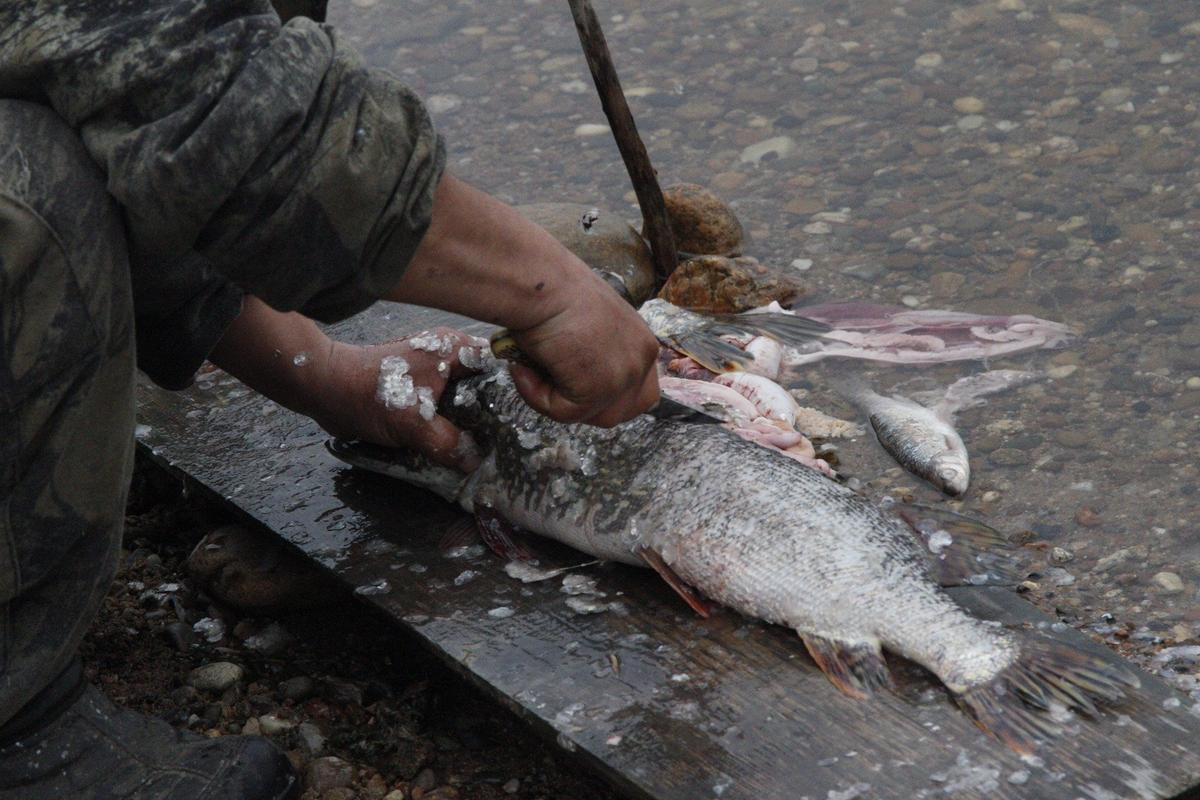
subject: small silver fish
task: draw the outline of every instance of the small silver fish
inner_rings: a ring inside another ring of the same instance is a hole
[[[1037,373],[1013,370],[993,370],[961,379],[950,386],[940,398],[935,397],[937,402],[929,407],[903,396],[883,396],[872,390],[859,376],[833,380],[834,387],[867,417],[881,445],[906,470],[926,480],[949,495],[959,496],[967,490],[970,480],[970,466],[966,446],[954,426],[954,416],[959,410],[981,404],[984,397],[1032,382],[1040,377]]]

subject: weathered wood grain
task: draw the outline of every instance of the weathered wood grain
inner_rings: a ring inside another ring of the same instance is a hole
[[[1181,708],[1163,707],[1172,690],[1148,674],[1137,698],[1044,750],[1032,765],[981,735],[922,670],[894,659],[900,690],[858,703],[837,693],[811,663],[794,634],[722,611],[700,621],[649,571],[614,565],[588,568],[617,609],[583,617],[566,607],[560,579],[524,585],[508,577],[491,553],[449,560],[436,549],[442,530],[460,514],[432,496],[339,464],[322,447],[326,437],[313,424],[255,395],[220,372],[187,392],[172,395],[144,385],[140,390],[141,442],[155,457],[321,563],[353,587],[387,580],[388,592],[362,597],[417,634],[454,670],[491,694],[632,796],[664,800],[798,798],[1140,798],[1185,796],[1200,780],[1200,719]],[[455,320],[424,309],[382,306],[336,329],[339,336],[354,340],[379,340]],[[1050,620],[1004,589],[965,588],[954,595],[977,614],[1013,625],[1044,625]],[[1113,658],[1106,649],[1067,631],[1055,632]],[[470,568],[480,575],[459,587],[453,579]],[[502,606],[515,612],[502,619],[488,613]]]

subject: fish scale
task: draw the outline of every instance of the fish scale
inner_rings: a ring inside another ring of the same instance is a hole
[[[860,698],[890,681],[880,646],[923,665],[940,678],[979,725],[1024,753],[1055,727],[1029,704],[1045,706],[1047,698],[1090,692],[1110,701],[1121,698],[1120,686],[1136,685],[1136,678],[1054,640],[1033,644],[1015,633],[974,618],[954,602],[930,575],[930,553],[904,521],[814,470],[713,426],[688,425],[642,416],[611,429],[556,423],[537,414],[519,399],[505,367],[462,382],[445,414],[474,435],[486,454],[482,467],[454,489],[447,489],[442,471],[427,485],[470,510],[483,506],[524,528],[601,558],[654,567],[687,599],[689,587],[736,611],[797,630],[816,662],[841,690]],[[422,486],[420,470],[390,473]],[[381,470],[333,447],[345,460]]]

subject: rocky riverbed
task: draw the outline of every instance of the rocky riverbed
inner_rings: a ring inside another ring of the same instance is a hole
[[[213,599],[183,568],[188,554],[205,535],[232,524],[222,513],[183,496],[180,486],[154,468],[140,465],[127,510],[125,548],[120,572],[82,649],[88,677],[117,702],[205,736],[260,733],[284,748],[304,777],[304,800],[453,800],[616,798],[605,786],[587,779],[554,745],[546,746],[511,715],[459,681],[394,628],[335,584],[324,585],[318,608],[272,618],[245,615]]]

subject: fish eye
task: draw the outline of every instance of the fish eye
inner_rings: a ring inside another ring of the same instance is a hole
[[[959,476],[960,470],[954,465],[945,465],[937,470],[938,477],[944,480],[949,481]]]

